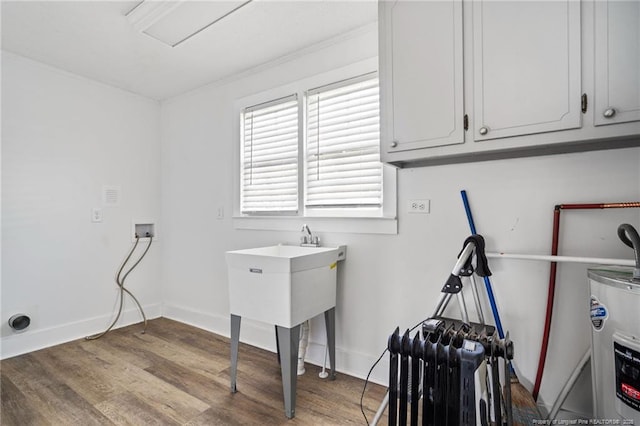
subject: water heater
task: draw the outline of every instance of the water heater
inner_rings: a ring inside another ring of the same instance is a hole
[[[602,267],[587,270],[590,286],[590,315],[592,330],[592,369],[594,417],[598,419],[628,419],[630,424],[640,425],[640,281],[633,279],[633,268],[615,267]]]

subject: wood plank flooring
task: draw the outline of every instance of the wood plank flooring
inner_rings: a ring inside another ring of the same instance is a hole
[[[290,420],[285,418],[280,371],[275,354],[244,344],[240,344],[238,365],[237,394],[231,394],[229,388],[230,348],[229,339],[174,321],[162,318],[149,322],[146,334],[141,334],[141,324],[118,329],[95,341],[80,340],[0,361],[1,397],[0,424],[4,426],[17,425],[308,425],[332,425],[365,424],[359,404],[364,381],[339,373],[335,382],[318,378],[319,367],[307,364],[307,373],[298,379],[296,417]],[[370,422],[384,396],[385,388],[369,383],[364,400],[364,409]]]

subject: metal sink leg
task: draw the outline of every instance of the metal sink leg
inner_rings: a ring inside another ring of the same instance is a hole
[[[277,330],[277,335],[278,345],[280,353],[282,378],[285,410],[285,416],[292,419],[295,415],[296,392],[297,378],[298,349],[300,337],[300,324],[292,328],[288,328],[280,326],[276,326]]]

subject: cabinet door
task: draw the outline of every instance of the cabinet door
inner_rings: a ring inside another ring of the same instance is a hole
[[[430,1],[379,1],[380,40],[380,72],[382,125],[381,152],[402,151],[464,142],[463,116],[462,23],[462,0]]]
[[[596,126],[600,125],[640,120],[640,2],[636,0],[630,1],[603,1],[595,1],[595,78],[594,121]]]
[[[552,1],[479,1],[472,1],[473,14],[474,112],[474,137],[475,141],[576,128],[581,127],[581,99],[580,4],[574,0]]]

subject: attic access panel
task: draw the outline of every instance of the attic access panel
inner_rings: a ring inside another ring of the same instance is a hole
[[[175,47],[213,25],[251,2],[251,0],[211,1],[157,1],[145,0],[140,3],[126,15],[133,26],[139,31],[171,47]]]

